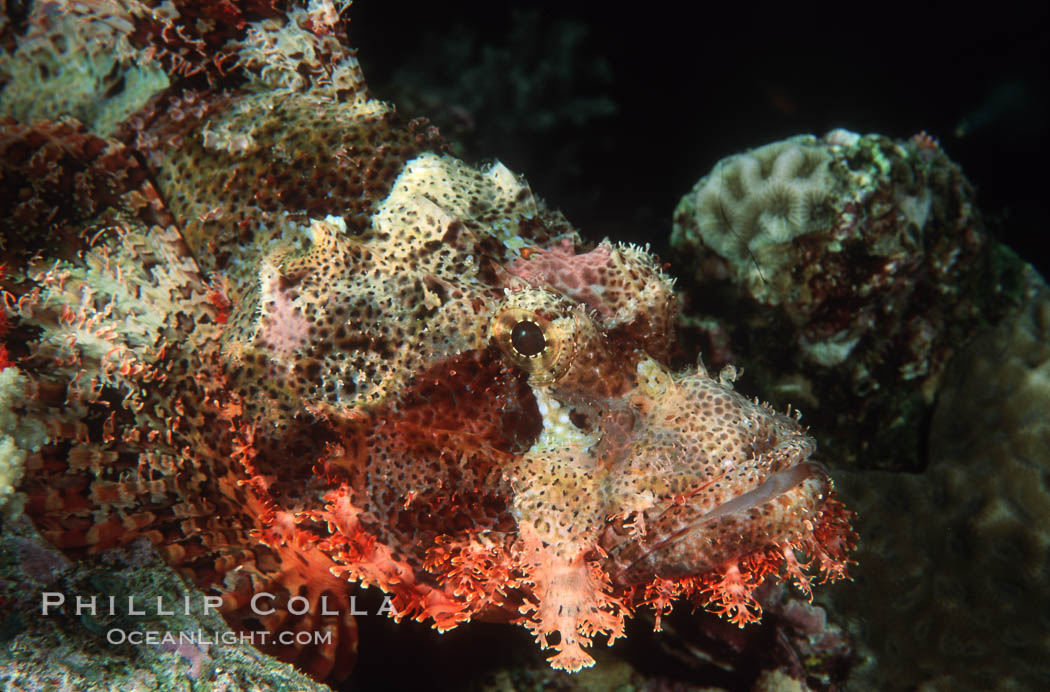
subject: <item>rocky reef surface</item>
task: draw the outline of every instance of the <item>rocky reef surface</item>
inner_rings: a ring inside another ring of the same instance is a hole
[[[822,138],[799,136],[722,159],[677,206],[671,244],[695,280],[683,288],[689,324],[707,360],[741,367],[753,391],[771,392],[777,405],[801,408],[823,451],[838,463],[861,468],[922,469],[923,436],[948,360],[981,328],[995,323],[1023,299],[1022,262],[987,235],[968,180],[931,137],[922,133],[905,141],[836,130]]]
[[[686,323],[707,358],[741,365],[750,386],[774,390],[778,403],[800,407],[823,451],[840,464],[834,474],[841,490],[858,512],[858,566],[850,583],[831,587],[816,599],[845,630],[856,650],[846,689],[1008,690],[1045,688],[1050,682],[1046,646],[1050,508],[1050,292],[1043,276],[987,235],[964,174],[926,134],[898,143],[884,137],[836,131],[824,137],[799,136],[724,159],[678,205],[672,242],[695,278],[679,285],[688,304]]]
[[[1046,688],[1050,683],[1050,644],[1046,636],[1050,603],[1047,576],[1050,571],[1050,288],[1033,271],[1026,276],[1026,300],[997,326],[980,334],[950,362],[937,400],[928,442],[929,465],[923,473],[843,472],[836,475],[841,489],[858,510],[860,539],[854,581],[844,588],[832,587],[828,596],[856,642],[859,663],[850,680],[859,689],[1004,690]]]
[[[145,541],[109,552],[92,561],[73,562],[47,543],[24,515],[4,522],[0,536],[0,685],[5,690],[125,690],[132,692],[188,689],[307,691],[330,689],[293,668],[264,654],[228,627],[215,607],[206,610],[201,594],[166,565]],[[163,639],[161,632],[192,633],[195,640]],[[158,635],[155,640],[129,641],[147,631]]]

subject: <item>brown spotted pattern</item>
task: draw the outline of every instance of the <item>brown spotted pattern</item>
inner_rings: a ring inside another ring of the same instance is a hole
[[[48,425],[49,443],[27,459],[28,512],[51,540],[70,553],[89,554],[145,536],[204,590],[221,596],[226,618],[238,629],[327,631],[329,645],[268,649],[320,677],[345,675],[356,656],[356,630],[348,609],[354,582],[381,588],[395,613],[448,629],[477,617],[512,619],[530,630],[558,669],[577,670],[594,662],[585,651],[595,635],[622,636],[625,616],[642,604],[666,613],[673,598],[686,595],[742,624],[761,615],[751,591],[771,572],[809,588],[805,558],[826,578],[843,577],[853,533],[821,467],[809,460],[814,445],[795,421],[733,393],[729,376],[713,379],[702,368],[674,373],[667,365],[677,313],[670,279],[648,251],[631,246],[585,246],[573,228],[500,163],[477,169],[442,153],[428,129],[400,123],[389,106],[369,100],[352,54],[338,42],[339,17],[320,1],[273,17],[266,6],[235,3],[236,32],[215,31],[215,17],[173,2],[159,20],[114,5],[111,25],[134,28],[133,41],[155,47],[139,56],[170,69],[173,83],[117,129],[122,145],[74,127],[27,124],[0,151],[5,181],[16,175],[28,223],[46,227],[46,206],[70,185],[83,192],[74,212],[59,214],[47,245],[4,247],[10,272],[3,286],[12,358],[31,383],[24,414]],[[253,595],[274,594],[272,613],[252,612]],[[181,39],[141,29],[152,21],[179,28]],[[237,79],[220,79],[233,55]]]

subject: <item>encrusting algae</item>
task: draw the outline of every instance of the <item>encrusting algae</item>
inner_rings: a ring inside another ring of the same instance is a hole
[[[333,5],[320,1],[284,13],[264,3],[130,5],[36,4],[15,59],[29,63],[62,50],[61,27],[76,21],[78,35],[120,46],[120,69],[159,68],[168,78],[137,81],[154,90],[115,125],[81,123],[57,111],[50,120],[4,121],[0,144],[3,199],[5,340],[12,364],[27,384],[19,415],[46,428],[47,442],[24,457],[26,510],[46,537],[69,554],[95,553],[145,537],[206,593],[222,596],[222,611],[232,628],[331,632],[323,646],[272,646],[267,650],[318,677],[346,675],[354,663],[357,637],[349,600],[357,582],[384,590],[395,613],[445,630],[479,617],[519,623],[555,652],[550,664],[573,672],[594,662],[586,650],[595,635],[622,636],[625,616],[644,606],[664,615],[676,598],[690,598],[742,626],[762,616],[752,592],[767,574],[792,580],[808,595],[812,578],[842,579],[855,534],[799,421],[733,392],[731,370],[713,378],[701,367],[676,373],[670,366],[677,310],[671,281],[647,249],[605,242],[592,247],[502,164],[476,169],[443,153],[440,136],[423,122],[402,123],[392,108],[369,97]],[[272,611],[259,614],[253,595],[274,594]]]

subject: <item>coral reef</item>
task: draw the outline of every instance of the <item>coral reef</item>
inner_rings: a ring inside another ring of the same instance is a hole
[[[1050,333],[1050,290],[1034,271],[1028,271],[1026,303],[995,328],[979,336],[953,360],[938,398],[929,438],[930,467],[921,475],[855,471],[836,475],[843,493],[858,510],[858,561],[863,565],[848,588],[831,587],[821,593],[839,613],[849,613],[848,622],[864,664],[853,670],[852,684],[873,689],[989,690],[1042,689],[1050,685],[1047,632],[1050,596],[1045,583],[1050,564]]]
[[[824,581],[844,578],[854,534],[811,439],[795,418],[734,392],[731,367],[712,377],[701,365],[677,372],[669,364],[678,312],[671,281],[651,252],[608,242],[592,247],[500,163],[477,170],[443,153],[441,139],[423,122],[407,122],[368,94],[335,7],[321,0],[283,10],[266,2],[103,5],[82,20],[106,23],[142,68],[163,69],[170,84],[103,134],[75,120],[84,99],[53,105],[55,121],[4,122],[0,166],[6,188],[3,301],[8,313],[10,357],[26,380],[22,418],[47,430],[48,443],[24,455],[26,510],[44,537],[73,557],[90,557],[146,538],[172,566],[219,600],[229,626],[243,632],[321,632],[324,642],[300,646],[273,640],[262,648],[320,678],[346,676],[358,654],[353,582],[384,591],[384,612],[447,630],[473,619],[501,619],[526,627],[558,668],[574,671],[594,663],[587,651],[595,636],[617,639],[633,609],[649,606],[662,618],[683,597],[741,626],[763,615],[756,592],[767,577],[795,583],[808,597],[814,575]],[[56,29],[49,16],[64,4],[33,6],[25,34],[37,42]],[[35,53],[17,53],[11,70],[34,69]],[[13,90],[8,112],[32,114]]]
[[[967,181],[934,141],[924,134],[903,142],[837,130],[822,138],[796,137],[723,160],[683,198],[676,211],[672,245],[690,265],[696,279],[687,296],[695,333],[716,365],[728,359],[744,369],[751,389],[771,393],[774,404],[801,406],[820,445],[836,459],[862,466],[889,464],[894,468],[918,469],[921,432],[951,354],[981,326],[997,321],[1019,296],[1020,263],[1008,251],[987,239]]]
[[[828,230],[833,222],[830,216],[833,195],[840,192],[830,169],[832,154],[824,143],[811,136],[798,136],[724,159],[683,199],[675,213],[677,221],[671,243],[677,250],[703,245],[726,262],[734,279],[743,284],[754,299],[766,305],[777,305],[786,300],[792,288],[792,271],[799,260],[789,251],[796,238]]]
[[[206,609],[201,597],[141,541],[103,555],[100,559],[74,564],[42,540],[27,519],[6,523],[0,538],[0,603],[4,604],[0,624],[0,687],[11,690],[76,689],[118,689],[132,691],[207,689],[321,691],[330,689],[288,666],[263,655],[228,627],[214,608]],[[133,646],[126,638],[154,634],[156,641]],[[77,608],[75,597],[80,596],[86,605],[95,599],[94,613],[87,607]],[[52,604],[64,597],[65,603],[44,607],[44,593]],[[183,632],[194,639],[181,639]]]

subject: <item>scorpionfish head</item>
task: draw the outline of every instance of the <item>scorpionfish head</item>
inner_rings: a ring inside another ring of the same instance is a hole
[[[284,519],[273,545],[309,547],[323,552],[325,573],[378,586],[390,595],[398,616],[432,621],[443,630],[475,617],[504,618],[527,626],[542,646],[557,648],[552,665],[573,671],[593,662],[584,650],[595,634],[622,635],[624,616],[643,603],[665,614],[676,597],[688,596],[742,625],[762,612],[751,594],[766,573],[789,576],[807,591],[806,559],[832,578],[842,576],[853,534],[822,467],[809,459],[816,447],[795,420],[733,392],[730,372],[714,379],[701,367],[678,373],[669,368],[677,313],[672,283],[646,249],[604,242],[586,251],[571,227],[533,198],[523,183],[498,164],[483,173],[447,157],[425,155],[409,162],[365,235],[348,235],[338,219],[313,221],[300,248],[281,246],[261,257],[255,289],[245,291],[226,331],[224,349],[254,425],[255,466],[266,476],[267,506]],[[292,539],[302,529],[310,539]]]

